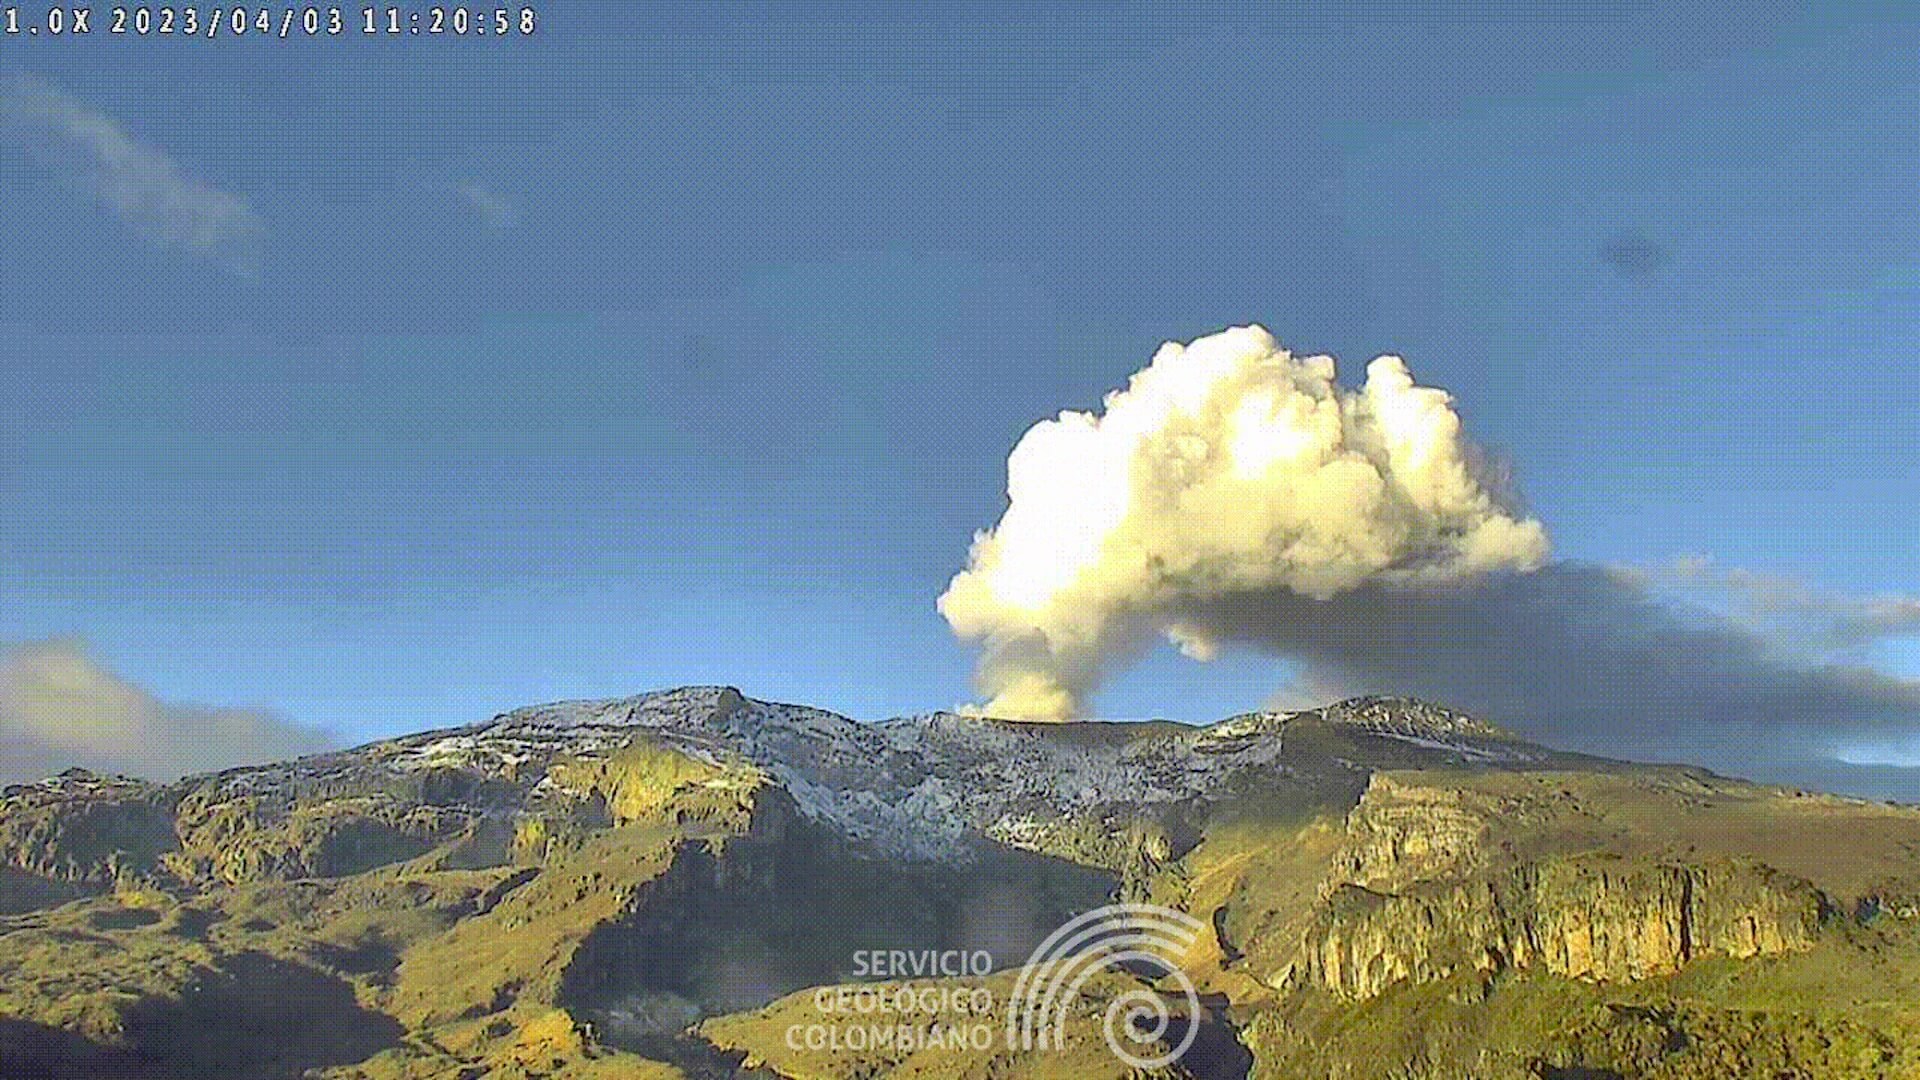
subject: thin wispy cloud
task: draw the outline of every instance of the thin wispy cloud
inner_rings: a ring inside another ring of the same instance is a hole
[[[518,223],[518,211],[513,203],[481,182],[470,180],[457,184],[455,191],[460,197],[479,217],[489,229],[510,229]]]
[[[1920,597],[1887,593],[1860,597],[1826,590],[1801,580],[1718,565],[1710,557],[1694,555],[1659,566],[1619,571],[1642,576],[1647,582],[1721,598],[1733,615],[1763,631],[1772,631],[1784,639],[1796,639],[1813,648],[1841,649],[1901,637],[1920,636]]]
[[[163,150],[138,138],[116,119],[41,77],[19,74],[0,79],[0,131],[11,146],[28,154],[42,166],[87,193],[148,242],[208,259],[245,278],[259,273],[265,232],[264,222],[245,199],[192,176]]]

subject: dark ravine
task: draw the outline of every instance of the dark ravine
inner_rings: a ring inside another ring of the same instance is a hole
[[[1210,995],[1202,1000],[1204,1012],[1194,1041],[1178,1063],[1196,1080],[1247,1080],[1254,1063],[1252,1052],[1240,1041],[1240,1033],[1231,1020],[1231,1003],[1222,995]],[[1168,1031],[1167,1040],[1175,1044],[1185,1036],[1185,1028],[1177,1025]]]

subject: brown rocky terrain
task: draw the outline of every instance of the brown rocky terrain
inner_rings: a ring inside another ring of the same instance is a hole
[[[870,724],[705,687],[604,702],[561,703],[313,758],[160,784],[71,772],[0,795],[0,1075],[326,1077],[612,1076],[975,1077],[1126,1075],[1099,1039],[1100,1003],[1151,985],[1123,972],[1090,984],[1059,1052],[796,1053],[782,1035],[818,987],[848,982],[859,950],[969,949],[991,955],[998,988],[1063,919],[1118,896],[1191,912],[1205,929],[1180,962],[1205,1001],[1194,1051],[1162,1075],[1202,1077],[1920,1076],[1920,811],[1730,781],[1699,770],[1561,755],[1434,705],[1365,698],[1307,712],[1250,714],[1213,725],[1029,725],[936,714]]]

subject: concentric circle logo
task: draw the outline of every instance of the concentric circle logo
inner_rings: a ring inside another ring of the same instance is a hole
[[[1039,945],[1022,969],[1008,1003],[1007,1045],[1022,1050],[1063,1049],[1067,1011],[1089,979],[1101,972],[1119,970],[1175,987],[1175,994],[1143,987],[1122,993],[1106,1006],[1102,1033],[1115,1056],[1132,1067],[1151,1071],[1179,1060],[1195,1041],[1201,1009],[1196,989],[1178,963],[1201,935],[1203,924],[1185,912],[1147,904],[1118,904],[1091,910],[1066,923]],[[1176,1014],[1168,998],[1183,998],[1185,1026],[1179,1038],[1168,1045]]]

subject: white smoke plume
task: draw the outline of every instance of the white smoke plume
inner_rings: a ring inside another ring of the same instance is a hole
[[[1183,615],[1218,599],[1275,591],[1322,601],[1365,587],[1415,591],[1543,565],[1549,549],[1543,526],[1515,510],[1464,434],[1448,393],[1416,384],[1400,357],[1377,357],[1359,390],[1340,387],[1331,356],[1294,357],[1260,326],[1247,326],[1159,349],[1148,366],[1106,399],[1101,414],[1066,412],[1027,431],[1007,463],[1009,506],[996,527],[976,535],[967,569],[954,577],[938,606],[957,635],[985,646],[977,677],[989,715],[1050,721],[1075,717],[1105,672],[1163,634],[1196,658],[1211,656],[1217,639],[1202,624]]]

